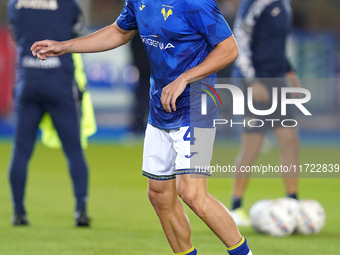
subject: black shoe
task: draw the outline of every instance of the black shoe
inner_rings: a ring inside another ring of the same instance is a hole
[[[29,222],[26,216],[27,215],[16,214],[15,213],[12,217],[11,221],[12,225],[17,226],[22,226],[29,225]]]
[[[90,225],[90,219],[86,212],[84,211],[80,211],[82,212],[76,212],[75,215],[75,226],[78,227],[89,227]]]

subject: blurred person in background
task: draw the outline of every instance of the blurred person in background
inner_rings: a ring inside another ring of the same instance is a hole
[[[27,166],[33,150],[39,126],[45,113],[49,113],[62,144],[64,152],[67,158],[70,174],[72,178],[76,203],[74,216],[76,226],[89,226],[89,219],[86,208],[88,189],[88,169],[81,145],[80,133],[81,105],[82,94],[79,89],[75,80],[75,65],[77,61],[69,54],[44,61],[34,58],[31,53],[30,48],[35,41],[50,38],[57,40],[67,40],[85,34],[86,28],[81,9],[75,0],[11,0],[8,4],[8,16],[13,36],[17,44],[18,55],[17,70],[17,80],[14,93],[15,107],[14,111],[15,119],[15,131],[13,152],[9,172],[14,212],[12,219],[12,225],[25,225],[29,224],[24,203],[27,174]]]
[[[237,9],[237,5],[233,2],[235,1],[225,0],[217,0],[216,3],[217,1],[220,10],[223,16],[229,25],[232,30],[233,30],[234,23]],[[217,72],[217,77],[220,78],[230,78],[233,65],[229,65]]]
[[[150,67],[139,33],[131,39],[131,48],[133,55],[133,63],[137,68],[139,72],[139,78],[137,87],[135,93],[135,103],[132,120],[131,126],[132,132],[136,135],[143,135],[145,131],[149,110],[149,104],[150,72]]]
[[[239,171],[242,166],[251,166],[259,154],[264,138],[266,131],[271,130],[275,133],[281,152],[281,163],[283,166],[298,165],[299,141],[296,128],[289,128],[280,126],[280,121],[275,121],[272,127],[272,122],[265,121],[265,119],[273,119],[282,120],[281,111],[280,92],[282,87],[289,85],[295,87],[301,87],[300,83],[295,73],[286,56],[286,39],[291,29],[292,13],[289,0],[242,0],[239,5],[237,16],[234,25],[234,31],[240,52],[239,57],[236,61],[232,73],[234,80],[247,96],[247,88],[251,86],[253,93],[254,108],[260,110],[270,109],[272,104],[272,88],[277,87],[279,92],[278,101],[278,107],[274,113],[268,116],[263,116],[255,115],[248,110],[248,106],[245,105],[246,112],[245,119],[261,119],[265,124],[261,127],[253,128],[249,126],[245,127],[241,136],[241,149],[236,159],[235,165]],[[235,176],[232,201],[232,209],[231,213],[238,226],[250,226],[250,220],[242,207],[242,200],[248,183],[249,173],[244,173],[238,172]],[[286,196],[297,199],[298,185],[298,180],[296,174],[283,174],[286,190]],[[293,119],[293,113],[289,106],[287,108],[287,114],[283,119]]]

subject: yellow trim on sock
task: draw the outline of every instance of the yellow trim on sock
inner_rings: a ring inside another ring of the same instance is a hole
[[[245,238],[242,236],[241,240],[236,244],[230,247],[227,247],[227,250],[230,251],[231,251],[239,247],[245,242]]]
[[[176,253],[173,255],[186,255],[191,252],[194,251],[194,247],[190,248],[189,250],[182,252]]]

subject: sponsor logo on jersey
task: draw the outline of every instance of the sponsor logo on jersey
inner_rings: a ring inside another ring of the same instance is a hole
[[[58,4],[57,0],[18,0],[15,6],[16,9],[23,9],[21,8],[28,9],[33,9],[48,10],[52,10],[54,11],[58,9]]]
[[[157,39],[158,37],[157,35],[153,35],[143,36],[141,34],[141,38],[142,42],[153,47],[158,48],[161,50],[166,49],[175,48],[174,44],[168,43],[166,45],[162,42],[161,42]],[[150,38],[151,37],[153,38]]]
[[[54,57],[48,58],[44,61],[43,61],[39,59],[28,56],[24,56],[22,62],[22,67],[27,68],[44,69],[48,69],[57,68],[61,67],[61,62],[59,58],[58,57]]]
[[[175,48],[175,46],[170,43],[168,43],[165,48],[166,49],[171,48]]]
[[[164,21],[166,21],[169,17],[169,16],[173,14],[172,6],[162,5],[163,7],[161,11],[161,12],[163,15]]]
[[[143,5],[140,7],[139,8],[141,12],[145,7],[145,5]]]

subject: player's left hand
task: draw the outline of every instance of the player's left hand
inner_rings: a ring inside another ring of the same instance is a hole
[[[41,60],[46,60],[47,57],[54,57],[62,55],[67,52],[66,51],[63,42],[59,42],[51,40],[42,40],[44,41],[40,41],[36,42],[32,45],[30,50],[32,51],[33,56],[37,57]]]
[[[183,75],[180,75],[179,77],[169,84],[163,88],[161,96],[161,102],[166,112],[171,113],[171,107],[173,111],[176,111],[176,102],[177,98],[181,95],[189,82]]]

